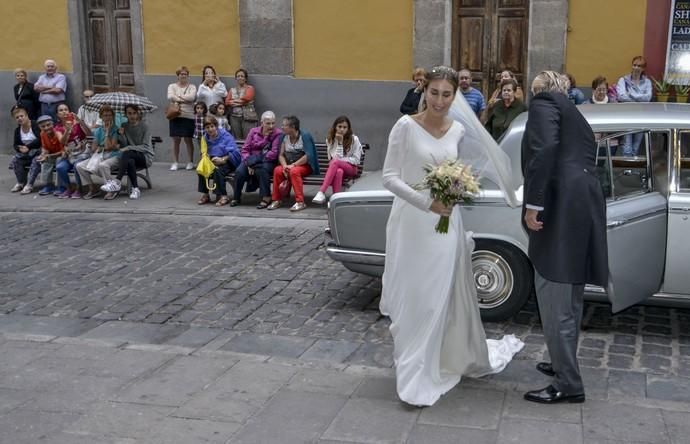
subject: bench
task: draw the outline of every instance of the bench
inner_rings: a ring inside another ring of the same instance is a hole
[[[327,145],[324,143],[315,143],[320,174],[316,175],[311,175],[304,177],[303,181],[304,185],[321,185],[325,177],[329,164]],[[366,153],[370,148],[370,144],[362,144],[362,153],[356,176],[353,178],[346,178],[343,184],[343,188],[347,188],[352,185],[353,182],[361,176],[363,172]],[[235,177],[234,172],[227,174],[226,177],[226,182],[234,189]],[[237,146],[241,149],[244,141],[237,141]],[[272,183],[272,174],[269,179]]]

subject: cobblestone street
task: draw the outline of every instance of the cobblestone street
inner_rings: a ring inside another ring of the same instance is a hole
[[[577,405],[540,406],[522,401],[522,392],[548,384],[548,379],[534,370],[535,361],[547,357],[534,301],[510,321],[485,324],[489,337],[515,332],[527,345],[502,373],[479,379],[466,378],[431,408],[418,409],[397,401],[389,324],[377,311],[381,280],[355,274],[328,259],[322,246],[323,219],[83,213],[33,212],[0,212],[0,239],[5,248],[0,263],[0,414],[1,441],[15,444],[60,443],[324,443],[372,442],[505,444],[516,442],[592,444],[685,443],[690,432],[690,312],[658,307],[635,307],[613,317],[607,304],[587,303],[579,357],[588,401]]]
[[[379,279],[353,273],[327,258],[322,247],[323,221],[240,218],[216,218],[44,214],[6,214],[0,217],[0,234],[6,251],[0,262],[0,313],[86,319],[103,322],[117,320],[182,327],[218,328],[243,333],[233,340],[238,351],[263,353],[263,347],[278,346],[296,357],[309,348],[308,355],[326,354],[329,359],[387,367],[392,366],[391,345],[387,319],[378,314]],[[607,304],[588,303],[586,309],[580,353],[581,365],[596,370],[612,369],[690,378],[690,311],[657,307],[635,307],[613,316]],[[518,356],[519,360],[541,359],[546,349],[533,300],[520,313],[508,322],[485,324],[490,337],[514,332],[528,344]],[[319,347],[310,347],[317,339]]]

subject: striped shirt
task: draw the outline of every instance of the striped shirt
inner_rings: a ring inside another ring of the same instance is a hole
[[[466,92],[461,90],[465,99],[476,114],[478,115],[486,108],[484,97],[480,91],[470,86],[470,89]]]

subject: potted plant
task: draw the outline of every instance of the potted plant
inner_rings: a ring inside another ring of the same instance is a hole
[[[664,79],[658,80],[652,77],[650,77],[654,85],[656,92],[656,98],[658,102],[667,102],[668,100],[670,87],[671,85]]]
[[[688,101],[688,95],[690,92],[690,85],[675,85],[674,88],[676,95],[676,102],[679,103],[687,103]]]

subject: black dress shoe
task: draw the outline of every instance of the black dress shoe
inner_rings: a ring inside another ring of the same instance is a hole
[[[531,391],[527,392],[524,396],[524,399],[530,401],[540,403],[551,404],[567,402],[568,403],[582,403],[585,401],[585,397],[584,393],[576,394],[568,394],[559,391],[551,385],[543,389]]]
[[[545,362],[540,362],[536,365],[536,369],[543,374],[549,376],[555,376],[555,371],[554,371],[551,363]]]

